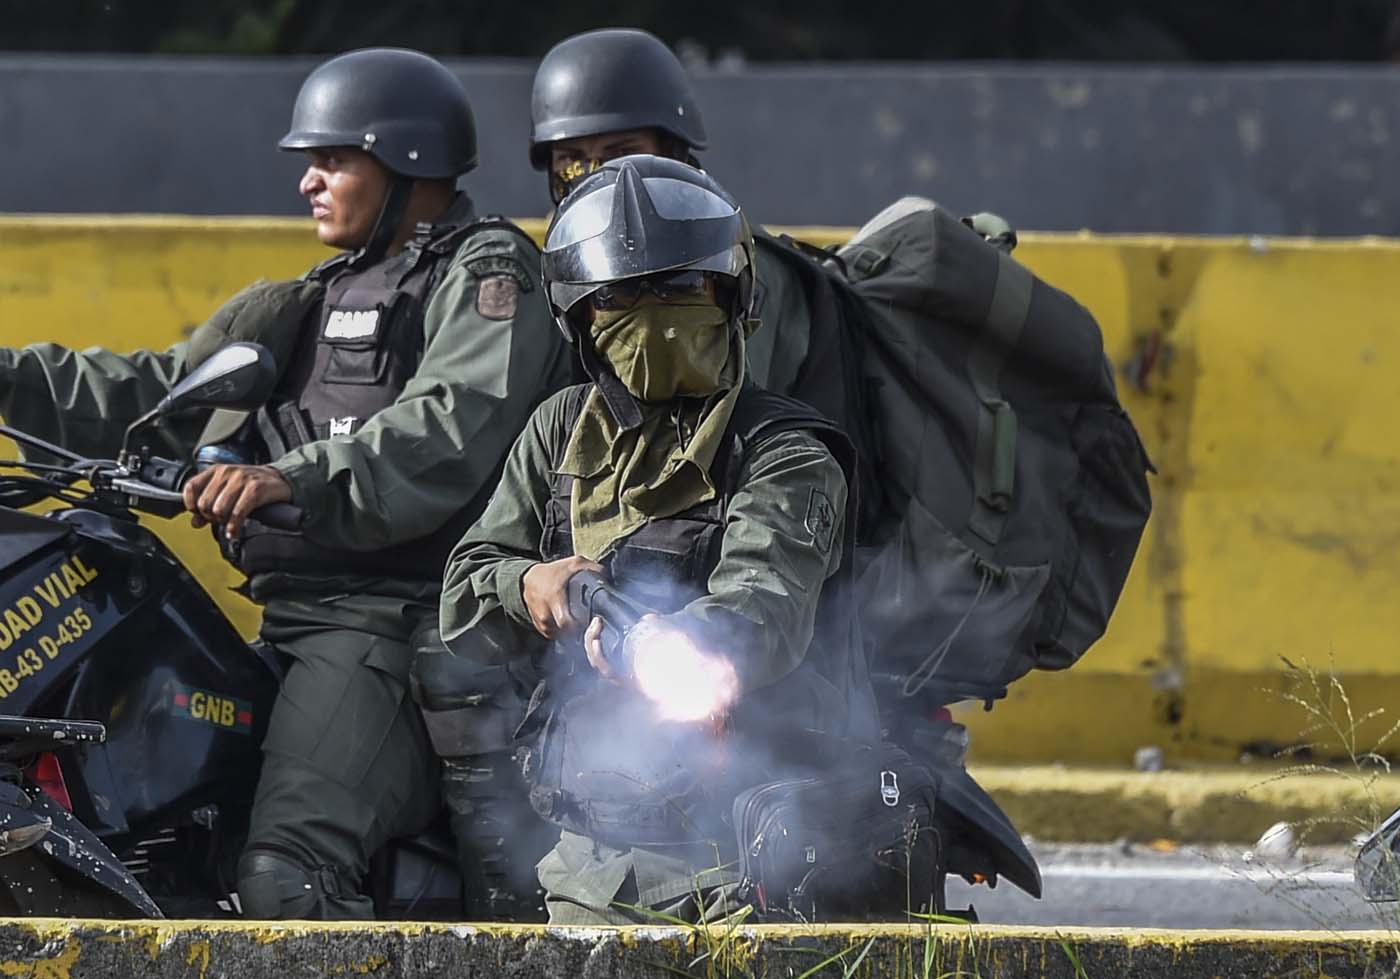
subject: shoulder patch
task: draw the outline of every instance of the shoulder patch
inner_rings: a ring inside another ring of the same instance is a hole
[[[814,488],[810,490],[807,512],[804,523],[807,530],[812,536],[813,542],[820,552],[824,554],[830,551],[836,522],[835,511],[826,494],[818,489]]]
[[[464,264],[469,273],[479,279],[484,280],[494,277],[505,277],[514,281],[520,292],[531,292],[534,286],[533,281],[521,263],[511,256],[502,254],[490,255],[489,254],[468,259]]]
[[[485,318],[496,320],[509,320],[516,314],[521,287],[515,278],[508,275],[493,274],[479,279],[475,304],[476,311]]]

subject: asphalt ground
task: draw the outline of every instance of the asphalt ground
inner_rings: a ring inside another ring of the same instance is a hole
[[[1147,845],[1128,843],[1097,845],[1031,843],[1041,867],[1045,894],[1038,902],[1008,883],[993,889],[952,881],[949,885],[949,907],[974,906],[981,922],[1041,926],[1097,926],[1193,929],[1317,930],[1341,932],[1361,930],[1392,930],[1400,941],[1400,906],[1364,902],[1352,876],[1353,846],[1304,847],[1293,856],[1265,859],[1248,846],[1209,844],[1179,844],[1164,840]]]

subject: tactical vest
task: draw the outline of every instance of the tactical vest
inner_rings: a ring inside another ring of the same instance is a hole
[[[759,779],[759,773],[727,767],[723,777],[689,762],[712,754],[705,732],[692,725],[657,726],[648,721],[649,709],[636,695],[599,680],[590,669],[576,667],[577,651],[549,657],[559,667],[537,692],[520,736],[533,742],[527,767],[532,804],[543,817],[571,830],[615,846],[670,845],[708,835],[737,790]],[[741,392],[712,470],[717,497],[670,517],[651,520],[614,545],[602,560],[612,582],[628,597],[661,613],[673,612],[706,593],[708,578],[719,561],[727,510],[749,448],[784,431],[805,430],[825,444],[845,470],[848,485],[854,487],[854,452],[845,436],[829,421],[801,403],[749,386]],[[787,708],[818,685],[828,692],[824,702],[844,715],[854,705],[839,702],[855,687],[864,687],[857,699],[869,698],[868,682],[848,600],[850,535],[847,531],[847,561],[824,589],[818,631],[851,627],[850,645],[813,643],[797,675],[744,697],[731,716],[730,747],[751,739],[770,760],[779,752],[773,738],[788,738],[811,722],[790,721]],[[559,459],[551,466],[556,475],[544,514],[540,556],[547,561],[574,555],[570,510],[573,477],[558,473]],[[565,412],[566,429],[571,432],[590,388],[575,388]],[[810,702],[794,713],[808,717],[814,711]],[[854,502],[854,490],[847,511],[848,528]]]
[[[833,423],[804,404],[748,385],[740,394],[710,474],[717,489],[716,497],[673,516],[650,520],[613,546],[602,559],[612,583],[634,600],[663,614],[675,611],[706,593],[707,579],[719,561],[726,512],[749,446],[785,431],[805,430],[826,445],[851,480],[855,458],[849,442]],[[557,472],[562,460],[553,460],[555,478],[543,517],[541,556],[546,562],[574,555],[571,519],[572,476]],[[591,388],[582,385],[574,390],[565,409],[565,430],[572,431]]]
[[[324,298],[303,329],[314,323],[315,333],[304,332],[273,399],[255,416],[257,432],[273,460],[312,441],[355,434],[366,421],[395,402],[418,369],[424,350],[424,317],[429,302],[462,244],[471,236],[487,228],[505,228],[524,237],[524,233],[503,218],[482,218],[463,225],[435,226],[420,224],[414,238],[397,254],[364,269],[351,268],[349,254],[338,256],[312,269],[306,278],[325,284]],[[268,572],[319,574],[358,574],[415,579],[439,580],[449,553],[482,509],[495,481],[488,478],[481,492],[432,534],[378,551],[359,551],[321,546],[302,535],[250,521],[229,556],[246,575]]]

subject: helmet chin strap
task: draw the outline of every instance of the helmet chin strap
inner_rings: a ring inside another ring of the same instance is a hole
[[[384,258],[397,233],[407,206],[414,182],[411,178],[391,173],[390,180],[378,218],[365,245],[355,252],[348,264],[348,268],[355,269],[376,264]]]

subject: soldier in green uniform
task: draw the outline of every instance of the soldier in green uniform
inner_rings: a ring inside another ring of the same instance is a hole
[[[569,363],[539,284],[539,251],[519,229],[500,219],[479,219],[455,179],[476,165],[477,149],[471,109],[461,83],[437,61],[416,52],[373,48],[332,58],[306,78],[281,147],[310,157],[299,191],[309,200],[321,242],[344,251],[294,282],[257,283],[225,305],[187,341],[162,352],[71,351],[47,344],[0,352],[0,413],[13,423],[87,454],[111,455],[126,425],[220,345],[235,340],[257,340],[272,349],[281,375],[271,402],[251,416],[216,413],[200,438],[203,468],[185,487],[186,504],[198,520],[216,524],[226,555],[248,575],[250,595],[265,607],[261,636],[284,655],[288,669],[263,748],[265,761],[237,879],[243,911],[253,918],[369,918],[374,908],[362,885],[370,857],[388,838],[422,829],[438,810],[438,766],[408,689],[415,628],[434,623],[445,555],[489,497],[506,450],[537,404],[568,380]],[[299,507],[305,519],[294,533],[258,522],[257,508],[281,500]],[[189,451],[188,432],[170,431],[170,445]]]
[[[556,44],[541,61],[532,85],[532,132],[529,154],[533,167],[548,173],[551,198],[557,205],[574,181],[611,159],[630,153],[652,153],[699,165],[695,155],[709,145],[704,122],[687,73],[675,55],[654,35],[635,29],[602,29],[575,35]],[[840,336],[821,311],[810,309],[803,264],[808,260],[780,241],[760,232],[755,234],[757,261],[755,315],[763,324],[748,344],[749,377],[767,390],[798,397],[839,422],[845,418],[846,407],[839,384],[805,385],[804,379],[840,376]]]
[[[542,677],[523,731],[535,733],[527,768],[535,808],[563,829],[561,839],[537,867],[553,924],[591,924],[648,920],[636,905],[695,920],[734,911],[735,877],[719,815],[733,802],[734,783],[706,768],[715,751],[775,752],[809,728],[866,737],[873,733],[873,711],[841,602],[831,599],[847,549],[846,520],[849,444],[834,426],[805,406],[745,383],[744,347],[753,298],[753,243],[739,207],[709,176],[683,163],[652,156],[631,156],[607,164],[579,181],[552,221],[545,248],[544,278],[556,316],[593,380],[550,398],[536,411],[508,457],[499,490],[448,561],[441,616],[444,639],[458,658],[485,665],[530,664]],[[640,666],[653,638],[681,634],[716,697],[697,711],[659,721],[654,711],[675,706],[646,686]],[[623,595],[659,613],[616,647],[604,646],[603,623],[573,621],[565,595],[566,582],[580,570],[602,571]]]
[[[444,789],[469,886],[471,917],[518,919],[536,910],[534,864],[554,840],[529,808],[516,770],[514,730],[523,717],[532,681],[519,663],[483,670],[443,651],[426,648],[415,661],[415,686],[444,760]],[[638,30],[598,30],[564,40],[546,55],[533,79],[530,159],[535,168],[548,171],[551,200],[559,205],[573,184],[609,159],[645,152],[698,165],[693,154],[707,145],[703,121],[687,75],[674,54],[654,36]],[[810,311],[804,284],[811,262],[785,244],[757,234],[754,316],[764,324],[747,342],[747,374],[753,382],[775,392],[797,396],[838,421],[847,413],[842,384],[801,382],[830,377],[842,342],[831,315]]]

